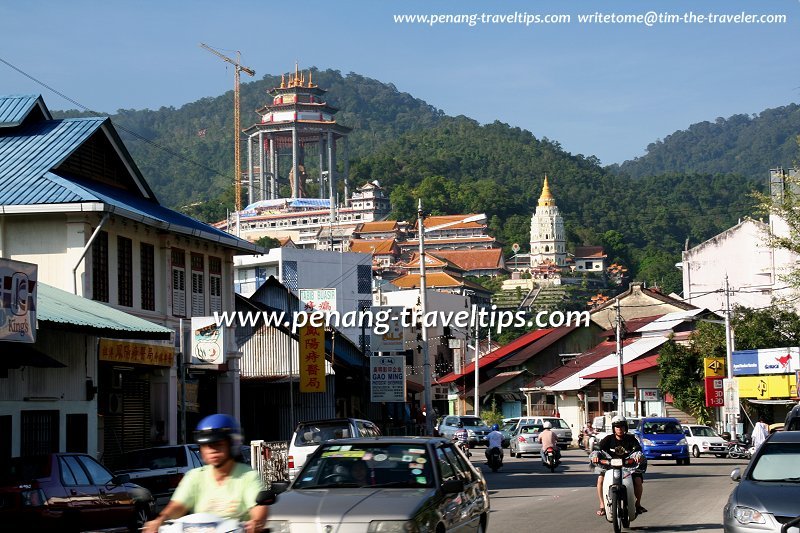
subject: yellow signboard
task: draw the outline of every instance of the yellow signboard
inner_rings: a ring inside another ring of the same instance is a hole
[[[99,360],[122,363],[130,363],[147,365],[171,367],[175,360],[175,350],[173,346],[168,344],[155,344],[107,339],[100,339],[99,346]]]
[[[324,328],[310,325],[303,325],[299,330],[299,355],[300,377],[300,392],[326,392],[325,369],[325,336]]]
[[[743,398],[766,399],[776,399],[793,397],[797,397],[797,386],[795,376],[789,375],[763,375],[757,376],[736,377],[739,387],[739,396]]]
[[[716,357],[704,358],[704,378],[722,378],[726,376],[724,359]]]

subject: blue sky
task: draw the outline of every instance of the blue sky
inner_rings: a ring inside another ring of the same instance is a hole
[[[201,41],[221,50],[242,50],[242,63],[255,69],[257,78],[290,70],[298,60],[302,69],[313,66],[357,73],[389,83],[453,115],[463,114],[484,123],[499,120],[557,141],[569,152],[598,156],[605,165],[642,155],[649,143],[696,122],[752,112],[800,101],[800,75],[796,69],[800,51],[800,0],[701,1],[665,0],[481,0],[265,1],[224,0],[174,1],[4,0],[0,5],[0,57],[91,109],[102,111],[180,106],[206,96],[216,96],[232,88],[232,71],[223,62],[197,46]],[[787,16],[786,24],[593,24],[579,24],[577,14],[643,14],[648,13],[778,14]],[[395,24],[393,14],[570,14],[571,24],[525,26],[516,24],[426,25]],[[74,106],[0,62],[0,94],[42,93],[51,109],[66,109]]]

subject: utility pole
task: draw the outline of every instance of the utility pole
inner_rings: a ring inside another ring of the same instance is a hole
[[[424,236],[425,232],[424,223],[424,219],[421,199],[418,200],[418,222],[419,234],[420,290],[421,334],[423,365],[423,380],[424,394],[426,435],[433,435],[433,422],[434,416],[432,404],[432,400],[431,383],[432,379],[429,352],[427,329],[425,326],[425,316],[427,312],[426,275],[425,269],[426,265],[426,260],[424,244]]]
[[[618,360],[617,376],[618,380],[617,386],[618,402],[618,415],[623,416],[625,412],[624,407],[624,394],[623,387],[624,383],[623,370],[623,357],[622,334],[622,321],[620,303],[619,298],[616,298],[616,345]]]
[[[475,332],[475,358],[474,395],[474,416],[480,416],[479,403],[479,323],[476,319]]]
[[[725,327],[726,349],[726,373],[729,383],[733,378],[732,356],[733,346],[733,340],[730,319],[731,312],[730,305],[730,295],[729,280],[726,273],[724,280],[725,304]],[[731,438],[736,439],[736,430],[737,418],[734,413],[725,417],[729,419]],[[727,393],[726,398],[727,401]]]
[[[234,60],[222,54],[216,50],[203,43],[199,43],[201,47],[216,55],[222,60],[234,65],[234,115],[235,173],[234,177],[235,191],[235,207],[237,212],[241,211],[242,207],[241,200],[241,156],[240,137],[241,133],[240,120],[240,72],[244,72],[251,76],[255,76],[255,71],[240,64],[240,52],[236,50],[236,59]],[[264,171],[262,167],[262,180]]]

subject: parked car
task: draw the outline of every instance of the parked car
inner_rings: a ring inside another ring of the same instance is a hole
[[[121,468],[116,469],[116,474],[128,474],[133,482],[147,488],[153,495],[156,501],[156,509],[159,511],[167,504],[182,478],[191,469],[202,466],[198,445],[193,444],[179,445],[163,446],[140,449],[124,454],[121,460]]]
[[[551,429],[556,436],[560,447],[565,448],[569,447],[572,443],[573,438],[572,433],[572,429],[566,421],[558,417],[536,416],[527,416],[525,417],[519,417],[517,424],[520,425],[543,425],[546,421],[551,423]]]
[[[731,478],[738,483],[731,493],[723,511],[723,521],[724,531],[737,533],[750,532],[781,532],[781,526],[800,513],[798,505],[800,501],[800,431],[781,431],[773,434],[762,444],[743,472],[737,467],[731,474]]]
[[[688,424],[690,425],[683,425],[684,434],[690,451],[693,457],[698,458],[703,454],[713,454],[719,457],[727,457],[727,443],[715,430],[708,426]]]
[[[444,417],[439,428],[439,433],[441,437],[452,440],[453,435],[458,428],[458,423],[462,422],[464,427],[468,432],[468,443],[470,447],[487,444],[487,435],[491,432],[491,428],[480,418],[472,415],[464,416],[451,415]]]
[[[541,453],[542,445],[538,440],[539,434],[543,429],[543,425],[519,425],[512,431],[509,452],[514,457],[521,458],[523,454],[531,454],[535,456]]]
[[[677,464],[690,465],[690,460],[688,444],[680,423],[676,418],[663,417],[651,418],[643,418],[635,433],[640,440],[645,457],[649,460],[656,459],[675,459]]]
[[[137,532],[148,519],[155,515],[154,499],[147,489],[132,483],[127,475],[114,475],[90,455],[75,453],[54,453],[46,455],[14,458],[5,463],[0,475],[0,529],[11,531],[79,531],[115,528],[126,528]]]
[[[287,459],[289,480],[293,480],[304,464],[306,460],[323,442],[333,439],[339,439],[359,437],[373,437],[382,435],[376,424],[367,420],[348,418],[331,419],[302,422],[297,426],[290,442]]]
[[[381,437],[366,439],[349,439],[322,443],[286,491],[279,495],[276,503],[271,506],[267,526],[272,533],[287,533],[291,531],[364,531],[374,532],[429,531],[460,531],[467,532],[486,531],[490,510],[488,490],[483,476],[449,440],[435,437]],[[286,485],[278,482],[271,487],[278,492]]]

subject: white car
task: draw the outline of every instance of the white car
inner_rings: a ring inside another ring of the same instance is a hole
[[[682,424],[689,450],[693,457],[698,458],[702,454],[713,454],[719,457],[727,457],[727,443],[713,428],[703,425]]]

